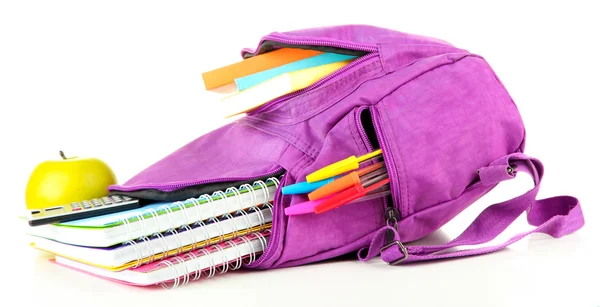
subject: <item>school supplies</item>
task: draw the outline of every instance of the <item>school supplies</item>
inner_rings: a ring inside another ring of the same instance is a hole
[[[308,87],[319,80],[350,63],[350,60],[333,63],[291,72],[285,73],[252,87],[228,96],[222,98],[223,108],[226,114],[226,118],[248,112],[274,99],[282,96]]]
[[[323,53],[319,51],[294,48],[283,48],[253,57],[216,69],[202,73],[203,81],[206,89],[209,90],[232,83],[238,78],[296,61],[318,55]]]
[[[324,186],[332,182],[340,176],[329,178],[322,180],[310,183],[306,181],[297,183],[283,187],[281,190],[282,194],[286,195],[293,194],[302,194],[309,193],[315,191]]]
[[[315,208],[320,205],[328,199],[334,195],[330,195],[323,198],[308,201],[293,205],[289,207],[285,208],[284,213],[288,216],[296,215],[311,214],[316,213]],[[376,191],[372,191],[368,193],[364,196],[360,198],[351,200],[346,204],[351,204],[370,200],[375,199],[382,199],[390,195],[389,184],[380,188]]]
[[[258,232],[232,240],[225,241],[180,255],[174,256],[137,267],[120,271],[113,271],[89,265],[58,256],[53,260],[58,264],[98,277],[128,285],[143,286],[159,285],[165,288],[175,288],[186,284],[191,281],[195,281],[201,278],[211,278],[217,274],[221,274],[238,269],[255,261],[266,249],[270,231]]]
[[[338,62],[347,61],[355,58],[355,56],[332,53],[325,53],[297,61],[270,69],[259,72],[235,79],[235,83],[238,91],[242,91],[256,85],[278,76],[282,74],[305,69],[324,65]]]
[[[136,208],[141,206],[139,200],[124,196],[112,195],[100,198],[94,198],[89,200],[85,200],[48,208],[42,208],[28,211],[27,219],[30,226],[37,226],[54,223],[65,222],[103,215]]]
[[[510,241],[491,247],[471,247],[494,239],[517,218],[525,213],[535,232],[543,232],[559,237],[572,233],[584,225],[582,207],[576,198],[565,196],[536,200],[544,172],[541,161],[525,155],[525,130],[519,110],[485,58],[441,40],[365,25],[342,25],[337,26],[270,33],[259,39],[256,50],[242,50],[242,57],[249,58],[283,47],[292,47],[355,55],[357,59],[307,88],[278,98],[220,128],[199,137],[138,173],[127,184],[115,186],[111,190],[143,194],[151,182],[154,188],[168,189],[176,181],[180,190],[193,189],[201,182],[218,182],[226,178],[251,178],[273,173],[281,174],[283,186],[305,181],[304,176],[319,168],[356,153],[380,148],[389,176],[390,197],[368,200],[356,205],[344,205],[323,214],[284,216],[284,209],[307,200],[306,195],[275,195],[271,238],[268,249],[248,268],[271,269],[302,265],[333,258],[354,251],[361,260],[370,260],[381,254],[381,260],[393,265],[444,258],[455,258],[497,251],[530,233],[515,235]],[[534,187],[522,196],[488,207],[458,239],[434,246],[403,245],[435,232],[499,184],[515,177],[516,172],[533,177]],[[328,174],[311,182],[338,175]],[[195,159],[199,156],[220,158]],[[475,227],[488,224],[494,227]]]
[[[376,194],[382,197],[386,196],[389,191],[389,182],[387,170],[383,161],[381,161],[358,169],[343,176],[337,176],[312,183],[302,182],[287,186],[292,188],[292,192],[305,191],[314,183],[321,186],[311,192],[297,193],[288,193],[291,194],[301,194],[308,193],[309,201],[294,205],[289,207],[284,210],[286,215],[297,215],[313,213],[319,214],[341,206],[347,204],[372,199],[372,195]]]
[[[347,158],[326,166],[306,176],[307,183],[313,182],[321,180],[335,176],[358,168],[360,163],[371,159],[378,156],[383,152],[379,149],[359,157],[353,155]]]
[[[222,194],[204,195],[198,198],[175,202],[159,202],[139,208],[97,217],[50,225],[39,226],[28,229],[29,234],[70,244],[97,247],[107,247],[134,239],[201,221],[225,214],[235,212],[240,209],[246,209],[272,200],[276,190],[275,184],[271,182],[266,187],[245,185],[244,188],[239,189],[239,197],[232,193],[226,196]],[[266,193],[262,193],[261,189],[265,189]],[[268,194],[268,199],[264,198]]]
[[[390,182],[389,178],[387,178],[387,174],[384,174],[385,178],[381,178],[381,177],[368,180],[365,184],[357,184],[350,188],[332,196],[332,197],[317,205],[314,209],[315,213],[318,214],[334,209],[347,204],[355,200],[360,199],[370,193],[382,188]]]
[[[304,175],[333,162],[339,157],[376,149],[373,153],[341,161],[306,180],[311,183],[358,169],[362,162],[384,156],[387,173],[354,185],[313,206],[311,215],[284,215],[285,209],[306,201],[305,195],[284,195],[277,193],[273,198],[273,215],[267,247],[255,245],[259,258],[253,261],[251,248],[232,250],[231,254],[205,258],[203,252],[169,258],[161,265],[155,261],[146,266],[142,264],[144,275],[131,269],[115,272],[57,257],[57,262],[118,281],[147,285],[172,278],[177,285],[199,276],[193,273],[223,271],[242,266],[253,269],[269,269],[296,266],[332,258],[355,251],[360,260],[366,261],[381,255],[381,260],[391,265],[483,254],[499,250],[533,232],[539,232],[561,237],[580,229],[584,223],[581,205],[575,197],[561,196],[536,200],[544,172],[542,162],[524,154],[525,131],[518,109],[484,58],[439,40],[367,26],[353,25],[269,34],[262,38],[256,51],[242,51],[245,58],[257,56],[285,46],[355,55],[356,59],[306,88],[275,99],[253,113],[199,137],[138,173],[126,183],[109,187],[111,192],[160,197],[170,197],[225,182],[277,176],[284,185],[305,181]],[[460,236],[443,244],[431,246],[405,245],[433,233],[502,182],[515,178],[517,172],[532,176],[534,187],[518,197],[487,207]],[[496,238],[524,212],[534,228],[495,246],[473,247]],[[229,243],[208,249],[206,253],[220,252],[237,243]],[[363,200],[389,189],[389,197]],[[197,258],[207,259],[202,263],[187,262]],[[246,265],[234,259],[249,259]]]
[[[232,187],[195,198],[174,202],[158,202],[136,209],[58,224],[31,227],[28,232],[32,247],[53,254],[55,262],[83,271],[124,283],[143,285],[163,283],[169,279],[173,280],[184,279],[190,274],[184,274],[181,268],[175,271],[164,270],[163,266],[169,263],[187,257],[193,258],[185,265],[193,265],[198,268],[198,274],[207,269],[226,266],[234,260],[236,264],[245,259],[253,260],[264,250],[272,223],[273,209],[272,204],[279,182],[277,178],[271,177],[265,181],[259,180],[247,182],[237,187]]]
[[[314,200],[339,191],[348,188],[350,183],[362,176],[375,170],[383,167],[383,162],[379,162],[344,176],[337,176],[310,183],[306,181],[284,186],[281,191],[283,195],[294,194],[308,194],[309,199]]]
[[[253,207],[247,211],[238,211],[235,216],[228,214],[219,218],[210,218],[206,222],[202,221],[176,229],[172,229],[165,232],[127,241],[123,243],[104,248],[97,248],[68,244],[40,237],[32,237],[32,247],[69,259],[110,270],[117,271],[162,259],[166,256],[170,256],[193,250],[254,232],[261,231],[270,227],[272,218],[272,209],[270,204],[260,209]]]
[[[379,175],[387,171],[384,167],[384,162],[379,162],[357,170],[350,173],[338,179],[336,179],[309,193],[307,197],[311,200],[316,200],[349,188],[354,185],[378,175]]]

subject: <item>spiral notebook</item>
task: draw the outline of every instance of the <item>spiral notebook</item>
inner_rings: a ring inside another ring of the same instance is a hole
[[[91,247],[109,247],[129,241],[145,237],[175,229],[201,221],[206,221],[242,210],[247,210],[272,202],[279,182],[277,178],[270,178],[265,181],[257,181],[252,184],[243,184],[239,188],[233,187],[229,188],[225,191],[216,191],[211,195],[206,194],[199,197],[170,203],[166,202],[161,202],[134,209],[96,217],[61,223],[28,228],[28,235],[49,239],[67,244]]]
[[[232,215],[228,214],[220,218],[185,226],[178,230],[172,229],[162,234],[128,241],[122,244],[106,248],[96,248],[67,244],[40,237],[33,237],[31,245],[35,248],[57,255],[61,257],[113,271],[118,271],[148,263],[161,259],[167,256],[174,256],[213,244],[237,238],[241,236],[256,232],[260,232],[271,227],[272,215],[272,207],[266,203],[261,210],[254,206],[248,211],[239,211]]]
[[[131,269],[116,272],[85,264],[58,256],[53,261],[58,264],[98,277],[125,284],[139,286],[145,286],[160,285],[166,288],[174,288],[202,278],[210,278],[214,276],[238,269],[255,261],[267,247],[270,230],[266,230],[258,233],[254,233],[231,240],[229,240],[180,255],[157,261]]]

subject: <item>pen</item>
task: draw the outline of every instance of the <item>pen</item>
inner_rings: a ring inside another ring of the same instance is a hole
[[[389,183],[389,179],[386,173],[384,175],[371,179],[367,184],[366,188],[362,185],[356,185],[350,188],[332,196],[316,206],[315,205],[314,212],[318,214],[337,208],[346,204],[354,200],[364,197],[368,193],[378,189],[385,185]],[[386,179],[382,179],[382,177]]]
[[[357,170],[352,172],[321,187],[313,191],[308,194],[308,198],[311,200],[316,200],[335,193],[345,190],[353,185],[358,184],[373,177],[381,174],[386,172],[386,170],[383,166],[383,162],[379,162]]]
[[[308,214],[316,212],[314,208],[333,196],[328,196],[312,201],[313,200],[304,202],[285,208],[284,212],[287,216]],[[373,190],[372,192],[359,199],[352,200],[348,203],[353,203],[357,202],[364,201],[387,196],[391,194],[391,192],[389,188],[389,184],[384,185],[378,189]]]
[[[289,185],[283,187],[281,191],[283,195],[292,194],[303,194],[312,192],[323,186],[324,186],[332,182],[340,176],[335,176],[337,177],[328,178],[318,181],[310,183],[305,181]]]
[[[307,175],[306,179],[309,183],[321,180],[335,176],[350,171],[354,170],[359,168],[359,163],[366,161],[382,154],[381,148],[372,152],[359,157],[353,155],[347,158],[326,166],[308,175]]]

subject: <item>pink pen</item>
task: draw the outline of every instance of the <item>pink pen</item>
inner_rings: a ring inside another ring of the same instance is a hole
[[[289,216],[296,215],[300,215],[314,213],[314,208],[322,203],[333,195],[312,201],[308,201],[294,205],[289,207],[284,210],[285,215]],[[375,190],[373,194],[368,194],[362,198],[353,201],[349,203],[359,202],[382,197],[390,195],[389,185],[387,185],[383,188],[387,188],[387,190]]]
[[[284,213],[285,211],[285,215],[300,215],[305,214],[314,213],[314,209],[315,207],[331,197],[331,196],[311,201],[308,201],[301,203],[285,208]]]

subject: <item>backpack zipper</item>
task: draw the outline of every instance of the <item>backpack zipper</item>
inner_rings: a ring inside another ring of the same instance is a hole
[[[343,42],[329,38],[323,38],[319,39],[290,36],[279,33],[272,33],[262,38],[261,43],[265,41],[271,41],[283,44],[294,45],[324,46],[352,50],[364,51],[370,53],[353,61],[339,70],[325,77],[308,87],[303,89],[277,98],[267,103],[248,113],[249,115],[264,111],[271,106],[288,99],[295,97],[313,89],[360,64],[377,56],[377,47],[372,45]],[[119,186],[111,188],[116,191],[129,192],[144,189],[157,189],[164,192],[168,192],[191,186],[217,182],[236,181],[246,181],[278,174],[285,170],[281,167],[278,168],[268,173],[245,177],[230,177],[193,181],[187,181],[169,184],[153,184],[139,185],[132,187]],[[254,53],[244,48],[244,52]]]
[[[322,84],[344,73],[365,62],[378,56],[378,52],[377,47],[371,45],[351,43],[341,42],[337,40],[325,38],[321,39],[317,39],[286,36],[282,34],[271,34],[264,37],[262,41],[271,41],[291,45],[299,45],[322,46],[333,47],[342,49],[355,50],[369,52],[369,53],[356,59],[340,69],[328,75],[307,87],[291,93],[281,96],[270,101],[249,112],[248,115],[250,115],[266,111],[272,106],[300,95],[316,88]]]
[[[240,177],[229,177],[200,180],[184,181],[184,182],[169,184],[152,184],[138,185],[129,187],[125,186],[112,187],[111,190],[114,191],[118,191],[127,192],[140,190],[145,189],[156,189],[165,192],[169,192],[188,187],[210,183],[222,182],[237,181],[251,181],[256,179],[261,178],[277,175],[284,171],[283,167],[278,166],[275,170],[265,173],[252,176]]]
[[[384,161],[389,174],[398,174],[396,167],[389,153],[390,151],[386,143],[382,141],[382,131],[378,120],[376,120],[378,114],[375,106],[371,106],[370,109],[373,118],[373,122],[375,133],[380,144]],[[390,180],[390,189],[393,191],[397,191],[397,193],[392,193],[392,203],[388,202],[388,211],[393,211],[393,216],[395,217],[396,221],[403,216],[402,207],[402,200],[400,196],[401,193],[399,188],[397,188],[397,180],[396,176],[389,176]],[[386,222],[388,223],[392,222],[393,224],[393,219],[388,219],[388,213],[386,213]]]
[[[395,173],[395,167],[392,166],[390,171],[390,159],[387,148],[381,148],[386,145],[382,141],[381,135],[382,133],[378,123],[374,118],[373,113],[374,107],[360,107],[357,111],[357,115],[355,118],[359,132],[369,152],[373,151],[375,148],[366,130],[365,125],[371,124],[373,128],[368,130],[374,130],[378,149],[382,149],[382,153],[384,158],[384,162],[389,173]],[[393,227],[397,230],[398,221],[401,217],[400,211],[394,206],[395,201],[390,202],[387,198],[385,200],[386,204],[386,208],[384,212],[384,217],[387,225]],[[367,109],[371,117],[367,120],[363,120],[362,113]],[[386,240],[388,240],[387,244],[393,240],[393,233],[388,233]],[[392,179],[390,175],[390,189],[393,189]]]
[[[281,188],[287,184],[288,173],[281,178],[279,185],[276,190],[275,195],[273,202],[274,206],[273,210],[270,234],[270,237],[267,245],[260,257],[253,262],[247,265],[248,268],[256,268],[264,262],[272,257],[272,250],[277,248],[279,241],[278,227],[281,219],[286,218],[279,210],[283,211],[283,208],[276,208],[278,201],[282,200],[283,196],[281,193]]]
[[[262,38],[261,42],[267,41],[271,41],[278,42],[283,44],[296,45],[305,45],[318,46],[333,47],[343,49],[362,51],[368,52],[372,53],[377,51],[377,47],[374,45],[362,44],[358,43],[346,42],[330,38],[317,38],[304,37],[289,35],[281,33],[272,33],[267,35]],[[252,53],[254,52],[248,49],[243,49],[244,52]]]

